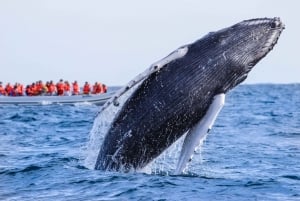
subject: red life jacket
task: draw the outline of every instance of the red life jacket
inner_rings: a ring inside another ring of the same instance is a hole
[[[53,94],[51,93],[55,92],[55,84],[53,83],[51,84],[50,82],[48,86],[47,85],[48,91],[48,93]]]
[[[9,84],[7,84],[5,88],[5,90],[7,94],[7,95],[11,96],[15,93],[12,92],[14,91],[13,87]]]
[[[64,84],[61,82],[59,82],[59,84],[58,82],[56,86],[57,90],[57,95],[59,95],[60,96],[64,94]]]
[[[0,87],[0,95],[2,95],[6,96],[7,94],[5,90],[1,84]]]
[[[73,87],[72,85],[73,90],[72,94],[74,95],[78,95],[80,90],[79,89],[78,83],[73,83]]]
[[[89,94],[90,92],[90,85],[88,83],[84,85],[83,92],[85,94]]]

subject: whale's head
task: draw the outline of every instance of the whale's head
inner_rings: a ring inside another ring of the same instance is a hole
[[[280,35],[284,27],[284,25],[279,18],[260,18],[258,19],[246,20],[224,29],[210,33],[205,38],[205,43],[201,40],[198,47],[202,46],[210,47],[209,49],[214,50],[214,55],[217,55],[216,61],[213,65],[218,65],[222,67],[222,70],[226,70],[227,75],[226,76],[227,82],[224,86],[224,92],[234,87],[246,79],[247,75],[256,64],[271,51],[277,42]],[[212,54],[210,51],[208,54]]]
[[[234,51],[232,56],[235,58],[239,55],[239,59],[238,59],[237,63],[244,67],[246,72],[250,71],[254,66],[258,62],[270,52],[276,44],[281,33],[284,28],[284,24],[280,20],[279,18],[267,18],[263,19],[254,19],[241,22],[230,28],[231,29],[236,30],[236,34],[231,35],[231,37],[236,38],[236,47],[239,51],[238,52]]]
[[[229,48],[229,54],[231,54],[231,59],[233,63],[233,68],[236,68],[238,78],[235,83],[238,84],[246,79],[247,76],[254,66],[271,51],[277,42],[281,33],[284,28],[284,25],[279,18],[263,18],[261,19],[253,19],[244,21],[237,24],[229,28],[229,29],[224,32],[228,33],[232,31],[237,32],[234,34],[229,34],[232,39],[232,48]]]

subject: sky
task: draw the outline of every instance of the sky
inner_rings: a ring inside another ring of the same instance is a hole
[[[198,0],[155,0],[147,1],[131,0],[121,1],[113,0],[107,1],[91,0],[0,0],[0,81],[13,83],[18,82],[28,84],[38,80],[46,81],[51,80],[56,82],[60,79],[72,81],[76,80],[82,84],[86,81],[92,82],[99,81],[108,85],[124,85],[155,62],[161,59],[179,47],[198,40],[209,32],[214,31],[230,26],[243,20],[262,17],[280,17],[286,26],[276,46],[251,72],[245,83],[300,83],[300,53],[299,49],[300,41],[300,1],[289,0],[250,0],[246,1],[234,0],[219,1],[215,0],[206,1]]]

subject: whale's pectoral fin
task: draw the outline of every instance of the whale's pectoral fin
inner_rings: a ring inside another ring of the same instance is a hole
[[[175,174],[180,174],[183,172],[187,165],[189,161],[191,161],[193,154],[195,150],[201,143],[209,132],[213,125],[219,113],[224,105],[225,101],[225,94],[219,94],[214,97],[214,99],[212,103],[209,107],[207,112],[204,117],[200,120],[200,122],[190,129],[186,135],[182,148],[180,156],[175,172]]]

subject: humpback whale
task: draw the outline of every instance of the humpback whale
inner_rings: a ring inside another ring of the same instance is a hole
[[[126,172],[141,169],[145,167],[182,136],[186,135],[175,172],[179,174],[183,172],[191,158],[195,149],[208,133],[225,102],[225,96],[227,92],[245,80],[248,74],[255,65],[272,50],[285,26],[279,18],[261,18],[242,21],[234,25],[215,32],[211,32],[195,42],[182,46],[161,60],[151,65],[147,70],[136,77],[119,91],[102,107],[96,120],[104,123],[99,124],[100,135],[104,135],[95,165],[95,169],[118,171]]]

